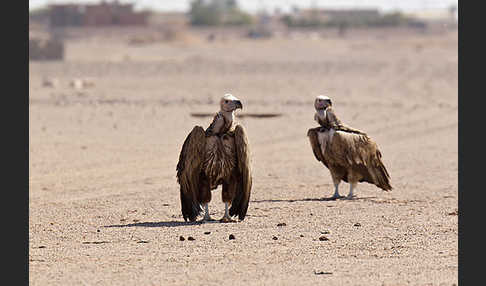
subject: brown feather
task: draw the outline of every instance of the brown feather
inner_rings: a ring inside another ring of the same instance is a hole
[[[224,134],[220,137],[215,135],[206,137],[206,146],[204,154],[203,172],[204,172],[209,181],[210,189],[215,189],[221,182],[221,180],[228,179],[231,175],[237,163],[236,161],[235,146],[235,141],[232,135]]]
[[[238,215],[239,219],[243,220],[246,215],[249,203],[252,185],[252,180],[250,156],[250,152],[248,139],[246,135],[246,132],[243,126],[238,124],[235,128],[234,133],[237,161],[238,172],[236,193],[232,201],[231,207],[229,211],[230,216]]]
[[[196,218],[202,210],[198,201],[199,184],[200,178],[200,173],[202,169],[203,157],[199,155],[204,153],[205,145],[205,133],[203,128],[196,125],[186,138],[183,144],[176,169],[177,173],[177,180],[180,185],[181,210],[185,220],[195,221]]]
[[[375,185],[380,188],[387,191],[392,189],[390,182],[390,177],[381,159],[381,154],[376,143],[369,137],[365,134],[360,134],[341,131],[334,131],[318,132],[311,129],[308,133],[314,153],[317,153],[316,158],[323,158],[319,161],[327,162],[326,166],[331,172],[333,176],[336,176],[347,182],[367,182]]]
[[[199,126],[195,126],[184,142],[177,166],[177,180],[180,185],[181,208],[184,219],[194,221],[202,210],[200,205],[210,200],[210,190],[216,189],[218,185],[223,184],[223,201],[232,203],[229,212],[230,216],[238,216],[241,221],[245,218],[249,202],[252,183],[250,164],[250,157],[248,141],[244,127],[236,124],[234,131],[226,132],[220,136],[216,135],[207,136],[206,132]]]
[[[320,128],[318,127],[319,128],[315,128],[309,129],[307,135],[309,138],[313,153],[317,160],[321,162],[327,167],[328,167],[322,155],[321,150],[321,146],[318,140],[318,132]]]

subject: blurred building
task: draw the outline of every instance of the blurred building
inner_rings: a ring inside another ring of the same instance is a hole
[[[418,11],[410,13],[404,13],[409,17],[427,22],[436,23],[452,23],[457,22],[457,11],[455,10],[448,10],[442,9],[444,10],[430,10]]]
[[[157,26],[184,26],[189,24],[190,20],[186,12],[157,12],[151,14],[148,20],[148,25]]]
[[[81,26],[99,26],[122,25],[126,26],[141,25],[147,25],[148,12],[137,12],[133,11],[133,4],[122,4],[117,1],[108,3],[103,1],[99,4],[57,4],[49,5],[49,24],[54,27]]]
[[[378,10],[379,9],[326,9],[310,8],[312,9],[300,9],[296,11],[294,16],[298,19],[310,19],[317,20],[321,22],[336,21],[350,21],[350,19],[375,19],[381,16]]]

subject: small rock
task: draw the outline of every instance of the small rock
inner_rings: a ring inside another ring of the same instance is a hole
[[[97,228],[97,232],[100,232],[99,228],[98,230]]]
[[[272,239],[274,240],[278,240],[278,237],[274,236],[273,237]]]
[[[136,243],[150,243],[147,241],[141,240]]]
[[[184,241],[186,239],[182,236],[180,236],[179,239],[180,241]]]
[[[211,233],[210,231],[206,231],[206,232],[203,233],[207,235]]]
[[[41,248],[46,248],[46,246],[40,246],[36,248],[43,249]]]
[[[326,230],[319,232],[322,234],[330,234],[330,231]]]
[[[232,234],[229,235],[229,240],[234,240],[235,238],[236,237]]]
[[[55,78],[43,78],[42,81],[42,86],[45,87],[51,87],[55,88],[59,86],[60,82],[59,79]]]
[[[303,233],[302,235],[301,233],[300,237],[304,237]]]
[[[456,209],[455,211],[447,213],[449,214],[447,215],[458,215],[458,210]]]
[[[188,239],[189,241],[193,241],[196,239],[191,236],[189,236]]]
[[[320,239],[318,240],[323,241],[328,241],[329,240],[326,236],[322,236],[318,238]]]
[[[85,244],[98,244],[111,243],[108,241],[86,241],[81,243]]]
[[[286,226],[286,223],[279,223],[278,222],[277,227]]]
[[[354,226],[359,227],[362,225],[359,223],[355,223]]]
[[[314,271],[314,274],[317,275],[327,275],[325,274],[330,275],[334,273],[330,272],[318,271]]]

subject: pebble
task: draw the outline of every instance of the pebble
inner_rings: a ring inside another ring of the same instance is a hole
[[[229,240],[234,240],[235,238],[236,237],[232,234],[229,235]]]
[[[196,239],[191,236],[189,236],[188,239],[189,241],[193,241]]]
[[[330,240],[326,237],[324,236],[319,237],[319,240],[322,241],[326,241]]]
[[[273,237],[272,239],[274,240],[278,240],[278,237],[274,236]]]
[[[286,223],[279,223],[278,222],[277,227],[286,226]]]
[[[328,274],[329,275],[334,273],[330,272],[318,271],[314,271],[314,274],[317,275],[321,275]]]
[[[180,236],[179,239],[180,241],[184,241],[186,239],[182,236]]]

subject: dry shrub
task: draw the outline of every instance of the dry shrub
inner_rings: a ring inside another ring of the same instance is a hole
[[[62,41],[51,39],[29,39],[29,60],[62,60],[64,57],[64,44]]]

